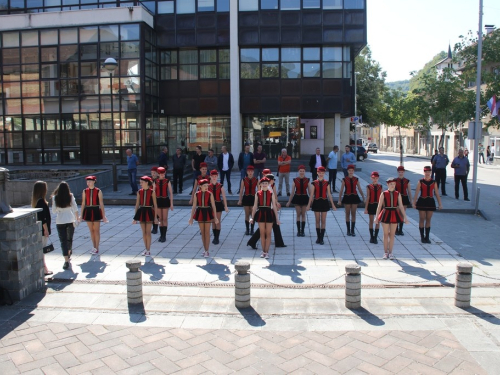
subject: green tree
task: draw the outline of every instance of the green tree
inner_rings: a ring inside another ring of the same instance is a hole
[[[383,100],[383,96],[386,90],[385,83],[386,73],[377,61],[373,60],[370,48],[367,45],[356,58],[355,62],[357,101],[357,115],[363,116],[363,122],[373,126],[380,122],[381,105]]]
[[[411,92],[417,89],[421,88],[422,83],[421,78],[426,74],[428,74],[435,69],[435,65],[442,60],[448,56],[443,50],[441,52],[434,56],[430,61],[426,63],[422,69],[416,72],[411,73],[412,77],[409,83],[409,91]]]

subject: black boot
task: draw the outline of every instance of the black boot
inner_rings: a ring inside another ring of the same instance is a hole
[[[252,223],[251,225],[251,229],[250,234],[253,235],[254,233],[254,225],[256,224]]]
[[[399,235],[404,236],[403,229],[403,227],[404,223],[402,223],[404,222],[400,223]]]
[[[398,236],[400,235],[400,223],[398,223],[395,231],[395,235]]]
[[[300,221],[296,221],[297,231],[297,237],[301,237],[301,223]]]
[[[151,233],[153,234],[157,234],[158,232],[158,224],[154,224],[152,225],[152,229]]]
[[[277,222],[273,222],[273,231],[275,242],[275,247],[287,247],[284,243],[284,241],[281,233],[280,226],[275,223]]]
[[[355,231],[355,222],[351,222],[351,236],[354,237],[356,236]]]
[[[249,224],[249,221],[245,221],[246,231],[245,230],[245,235],[250,235],[249,226],[250,222]]]
[[[346,221],[347,232],[347,236],[351,236],[350,223],[351,222]]]
[[[320,242],[320,228],[316,228],[317,237],[316,244],[319,244]]]
[[[373,234],[374,236],[374,230],[370,228],[369,230],[370,234],[370,241],[368,242],[373,243],[374,243],[374,239]]]
[[[425,230],[425,240],[424,238],[425,243],[430,244],[431,244],[431,242],[429,238],[430,230],[431,228],[430,227],[426,227]]]
[[[378,244],[378,239],[379,229],[375,229],[374,232],[373,242],[374,244]]]
[[[252,249],[256,250],[257,248],[256,244],[260,238],[260,231],[258,228],[252,236],[247,243],[247,246],[250,246]]]
[[[305,224],[306,224],[305,222],[301,222],[301,236],[304,237],[305,237]]]
[[[320,240],[319,244],[322,245],[324,245],[324,241],[325,229],[320,229]]]
[[[423,227],[419,227],[419,229],[421,236],[421,243],[426,243],[425,240],[424,233],[424,229]]]
[[[214,232],[214,239],[212,243],[215,244],[219,244],[219,239],[220,231],[219,229],[215,229]]]
[[[164,236],[165,227],[159,227],[160,233],[160,237],[157,241],[162,243],[166,241],[166,237],[165,239],[166,233]]]
[[[216,229],[212,229],[213,237],[212,245],[213,244],[215,244],[216,238]]]

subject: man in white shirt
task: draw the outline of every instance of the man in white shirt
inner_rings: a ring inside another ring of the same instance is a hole
[[[335,185],[337,173],[338,159],[338,154],[339,148],[336,144],[333,148],[333,149],[328,156],[327,161],[326,159],[329,172],[329,183],[333,192],[336,192],[336,188]]]
[[[321,154],[321,151],[319,147],[318,147],[315,154],[311,156],[309,164],[312,175],[312,179],[313,181],[317,179],[317,169],[321,166],[326,167],[326,161],[324,155]]]
[[[227,181],[227,188],[228,194],[232,194],[231,187],[231,181],[230,179],[231,175],[231,171],[234,165],[234,158],[232,154],[228,152],[226,146],[222,146],[221,149],[222,152],[218,155],[217,164],[220,173],[221,183],[223,186],[225,177]]]

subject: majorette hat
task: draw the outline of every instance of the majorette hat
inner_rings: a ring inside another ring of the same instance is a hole
[[[158,167],[157,166],[153,166],[151,169],[151,171],[157,171],[158,169]]]
[[[259,183],[266,182],[270,182],[270,180],[267,176],[262,178],[261,178],[259,182]]]
[[[303,165],[299,165],[298,168],[298,170],[304,169],[305,171],[306,167]]]
[[[432,171],[432,170],[431,166],[425,166],[424,168],[424,172],[427,171]]]
[[[254,166],[250,165],[247,167],[247,170],[254,170],[255,169]]]
[[[96,177],[94,176],[88,176],[87,175],[86,180],[89,180],[96,181]]]
[[[206,179],[203,179],[199,181],[199,185],[201,186],[209,183],[210,182]]]
[[[355,169],[355,165],[351,164],[349,166],[348,164],[347,170],[351,169]]]
[[[371,174],[371,177],[379,177],[379,173],[377,171],[373,171]]]
[[[264,177],[266,177],[270,180],[275,180],[275,176],[272,174],[268,174]]]
[[[201,163],[200,164],[200,168],[204,168],[203,167],[207,168],[208,167],[207,163],[203,162]]]
[[[218,175],[218,171],[214,169],[215,170],[210,171],[210,175],[212,176],[213,175]]]
[[[317,172],[325,172],[326,170],[326,168],[322,166],[321,166],[317,168]]]
[[[405,170],[404,166],[399,166],[397,169],[398,173],[400,171],[405,171]]]
[[[266,175],[271,173],[271,170],[269,169],[265,169],[262,171],[263,175]]]
[[[396,178],[393,177],[389,177],[386,181],[387,185],[388,184],[392,182],[396,182]]]
[[[166,173],[166,169],[163,167],[158,167],[157,170],[158,174],[162,174]]]
[[[153,182],[152,181],[151,177],[147,176],[143,176],[139,179],[141,180],[149,182]]]

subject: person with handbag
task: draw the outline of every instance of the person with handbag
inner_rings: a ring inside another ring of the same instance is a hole
[[[33,187],[31,204],[32,208],[39,208],[43,210],[38,212],[37,213],[37,220],[42,222],[42,242],[43,250],[44,254],[53,251],[54,247],[52,243],[48,246],[49,237],[51,233],[51,216],[47,200],[46,202],[47,186],[46,182],[42,181],[37,181]],[[48,270],[45,260],[45,255],[43,257],[44,272],[45,276],[51,275],[54,273]]]
[[[73,237],[75,228],[79,222],[79,218],[78,207],[74,196],[71,192],[68,184],[63,180],[54,191],[52,195],[52,212],[57,214],[56,221],[56,226],[61,244],[61,248],[65,261],[63,267],[66,271],[70,266],[70,258],[72,254]]]

